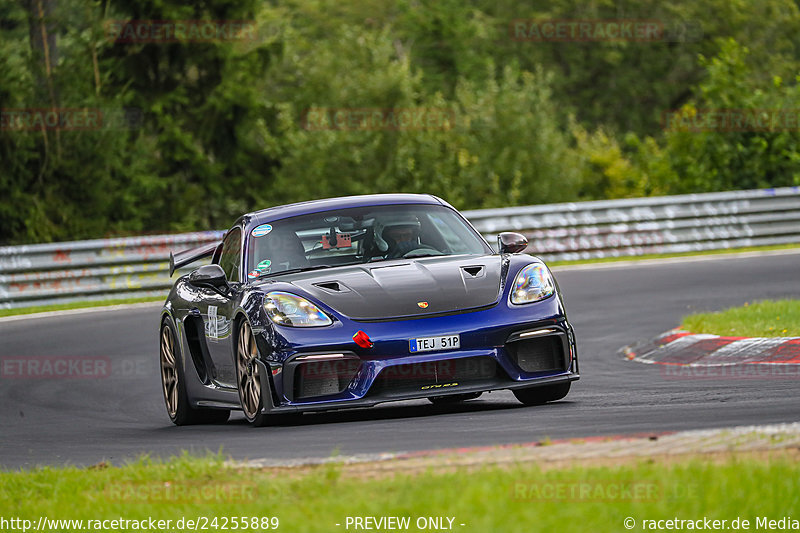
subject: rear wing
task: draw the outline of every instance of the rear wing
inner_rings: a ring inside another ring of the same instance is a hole
[[[176,269],[180,268],[201,259],[212,256],[219,245],[219,242],[215,242],[191,249],[182,251],[174,254],[170,251],[169,264],[169,273],[171,277]]]

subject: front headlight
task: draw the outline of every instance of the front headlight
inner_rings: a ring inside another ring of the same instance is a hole
[[[304,298],[290,293],[275,291],[267,294],[264,306],[269,318],[278,325],[298,327],[305,327],[326,326],[332,324],[332,320],[315,305]]]
[[[554,294],[555,290],[555,285],[552,277],[549,271],[545,265],[541,263],[534,263],[525,267],[517,274],[511,294],[511,302],[514,304],[523,304],[535,302],[542,300]]]

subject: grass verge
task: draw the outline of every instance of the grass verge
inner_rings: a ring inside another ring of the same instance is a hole
[[[219,530],[225,518],[229,530],[235,528],[229,517],[258,517],[260,529],[264,529],[261,517],[278,517],[280,532],[329,532],[355,530],[346,526],[348,516],[386,516],[411,517],[409,531],[419,531],[416,522],[419,517],[454,517],[452,529],[465,532],[593,531],[623,531],[626,517],[635,519],[635,530],[643,530],[643,520],[684,519],[747,519],[754,530],[757,517],[782,518],[800,507],[800,463],[780,454],[759,458],[732,456],[721,462],[707,462],[699,457],[676,463],[647,460],[615,467],[581,466],[549,470],[526,463],[503,469],[494,467],[441,473],[430,470],[377,479],[367,479],[341,475],[346,466],[329,465],[302,471],[282,469],[256,469],[225,467],[221,457],[202,458],[180,457],[166,462],[143,460],[123,467],[43,469],[0,473],[0,516],[25,518],[36,524],[40,516],[57,519],[91,520],[152,518],[172,521],[170,530],[192,529],[184,521],[207,517],[209,530],[214,516]],[[76,530],[62,523],[58,530]],[[184,517],[183,528],[176,525]]]
[[[686,316],[682,323],[682,329],[696,333],[706,333],[727,336],[766,337],[789,337],[800,336],[800,300],[766,300],[752,303],[747,303],[743,306],[712,313],[698,313]]]
[[[96,301],[84,301],[59,304],[35,306],[22,308],[8,309],[0,309],[0,317],[12,316],[37,313],[99,307],[139,303],[152,302],[163,302],[166,297],[143,297],[141,298],[115,299]]]

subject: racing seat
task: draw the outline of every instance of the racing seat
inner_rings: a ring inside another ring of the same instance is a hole
[[[259,260],[269,259],[272,263],[271,268],[271,272],[278,272],[298,268],[304,268],[310,266],[303,244],[299,237],[292,231],[274,232],[273,230],[272,234],[260,238],[258,253]]]

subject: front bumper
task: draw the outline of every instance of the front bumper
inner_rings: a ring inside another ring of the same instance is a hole
[[[372,406],[383,402],[557,384],[579,379],[577,351],[572,327],[567,320],[559,299],[553,298],[523,307],[500,303],[489,309],[443,316],[384,322],[359,322],[340,319],[331,327],[309,329],[279,328],[274,338],[266,338],[270,331],[264,330],[260,343],[274,348],[261,364],[262,370],[270,379],[263,381],[266,412],[325,410]],[[409,339],[460,334],[461,344],[458,350],[417,353],[409,353]],[[358,331],[366,332],[374,344],[372,348],[359,348],[351,337]]]
[[[312,402],[292,404],[275,405],[272,398],[265,406],[263,412],[275,414],[320,411],[326,411],[342,409],[372,407],[379,404],[394,401],[422,399],[434,396],[440,396],[457,395],[475,392],[486,392],[494,390],[509,390],[566,383],[578,380],[580,375],[574,372],[569,372],[562,375],[541,377],[522,382],[498,382],[494,384],[483,384],[429,392],[422,394],[410,394],[387,397],[379,396],[343,401],[339,400],[333,401]],[[269,398],[269,390],[263,389],[264,398]]]

